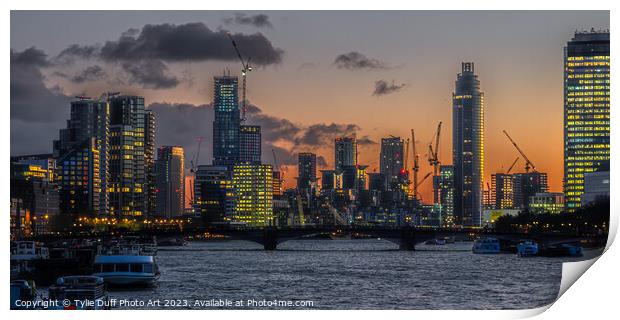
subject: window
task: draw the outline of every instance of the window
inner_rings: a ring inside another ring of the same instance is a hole
[[[131,272],[135,272],[142,273],[143,271],[143,265],[141,264],[131,264],[130,267]]]
[[[129,264],[116,264],[116,271],[119,272],[129,272]]]
[[[143,264],[143,272],[147,273],[151,273],[155,272],[153,270],[153,265],[151,264]]]
[[[101,267],[102,272],[114,272],[114,264],[102,264],[102,269]]]

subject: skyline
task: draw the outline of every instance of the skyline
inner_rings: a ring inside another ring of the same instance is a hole
[[[157,17],[163,13],[136,12],[130,27],[142,28],[141,23],[163,21],[176,23],[201,22],[214,31],[218,24],[236,33],[262,32],[275,49],[284,49],[281,62],[258,68],[248,76],[248,98],[251,104],[260,106],[262,113],[251,108],[247,124],[263,125],[263,162],[272,164],[271,147],[278,147],[278,162],[289,164],[286,185],[292,186],[297,152],[316,152],[328,166],[317,160],[318,169],[333,168],[333,140],[337,135],[357,133],[357,137],[372,140],[374,144],[360,143],[360,164],[370,164],[369,172],[378,167],[379,141],[391,134],[406,139],[411,127],[419,134],[418,148],[425,150],[439,120],[445,124],[439,156],[443,164],[451,164],[451,101],[455,77],[462,61],[474,61],[485,96],[485,182],[494,173],[507,168],[518,154],[500,131],[506,129],[542,172],[548,172],[551,191],[561,191],[562,167],[562,51],[575,29],[609,28],[609,12],[458,12],[387,12],[375,13],[345,12],[273,12],[265,13],[272,27],[227,24],[224,19],[235,16],[233,12],[168,12],[166,20]],[[48,88],[60,84],[68,98],[82,92],[95,97],[106,90],[146,96],[146,104],[161,102],[202,104],[211,103],[212,95],[209,91],[213,76],[221,74],[222,67],[228,66],[234,76],[240,66],[233,56],[226,61],[166,62],[167,79],[177,78],[179,82],[174,89],[142,89],[136,82],[131,86],[105,83],[112,80],[83,81],[78,85],[53,73],[63,69],[74,81],[80,68],[46,64],[42,69]],[[100,21],[82,12],[44,13],[37,25],[63,35],[55,43],[31,37],[32,26],[25,27],[21,22],[32,21],[37,12],[12,12],[11,47],[17,55],[32,44],[48,53],[48,60],[70,45],[69,38],[82,45],[117,39],[127,20],[119,18],[128,13],[94,13],[98,16],[116,15],[122,22],[93,33]],[[160,104],[152,108],[157,116],[157,145],[182,145],[185,149],[187,159],[192,159],[196,147],[195,136],[206,136],[201,163],[210,163],[212,108],[171,107]],[[34,110],[14,110],[13,96],[11,102],[11,155],[48,152],[69,111],[69,103],[54,105],[59,115],[46,113],[43,117]],[[339,27],[305,52],[299,41],[314,39],[308,32],[291,40],[291,33],[299,34],[290,21],[308,28],[306,17],[324,14],[321,25],[313,28],[328,28],[336,15]],[[403,33],[389,38],[380,35],[394,33],[394,25],[422,23],[430,19],[439,28],[426,32]],[[358,30],[352,37],[340,37],[338,45],[331,42],[352,26],[344,22],[366,14],[371,17],[367,24],[354,25],[361,29],[379,27],[371,33]],[[70,14],[79,15],[78,24],[88,22],[91,26],[58,32],[63,26],[51,21]],[[369,58],[363,68],[372,70],[350,70],[336,62],[359,61],[351,52],[357,52]],[[456,23],[482,15],[480,26],[463,25],[461,30],[446,29],[445,21],[451,19]],[[122,62],[98,61],[104,72],[122,67]],[[445,40],[469,33],[472,29],[480,31],[477,38]],[[430,183],[420,189],[424,200],[432,199]],[[423,46],[411,48],[405,45],[409,39],[425,42]],[[421,153],[421,173],[431,170]],[[529,20],[508,34],[516,21]],[[295,133],[295,140],[277,135],[288,132]],[[11,91],[14,96],[14,72],[11,68]],[[359,38],[375,36],[379,44]],[[181,120],[188,128],[172,128]],[[373,95],[373,88],[380,91],[394,93]],[[489,23],[493,23],[498,27],[482,31]],[[46,39],[46,32],[37,31],[38,37]],[[185,68],[194,70],[190,76],[183,72]],[[531,118],[534,111],[542,115],[537,119]],[[36,139],[51,134],[44,142]],[[18,143],[21,137],[31,144]],[[80,67],[93,66],[91,60]],[[540,33],[527,32],[538,27]],[[245,16],[260,14],[252,11]],[[497,34],[489,39],[488,32]],[[76,36],[76,32],[90,35]],[[547,136],[549,126],[554,128]],[[394,108],[385,112],[383,107]]]

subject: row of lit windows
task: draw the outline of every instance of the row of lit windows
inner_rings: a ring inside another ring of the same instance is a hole
[[[566,60],[569,61],[583,61],[602,60],[609,60],[611,56],[607,55],[602,55],[604,56],[572,56],[566,57]]]
[[[569,97],[571,98],[566,98],[566,102],[584,102],[601,101],[606,102],[610,101],[610,99],[607,95],[607,97],[593,97],[577,98]]]
[[[568,79],[579,79],[604,78],[609,78],[609,73],[579,73],[575,74],[567,74],[566,77]]]

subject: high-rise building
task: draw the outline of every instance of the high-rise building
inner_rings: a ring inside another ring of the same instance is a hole
[[[610,194],[610,172],[608,168],[606,171],[598,171],[584,174],[584,193],[582,194],[581,201],[582,201],[581,205],[585,206],[592,203],[602,199],[603,198],[609,198]]]
[[[511,209],[515,207],[514,177],[510,174],[502,173],[496,173],[491,175],[491,203],[493,203],[493,209]]]
[[[207,224],[220,223],[231,221],[235,207],[235,201],[233,184],[232,179],[232,172],[226,166],[204,165],[199,165],[195,173],[194,192],[194,211],[196,215],[202,217]]]
[[[514,202],[514,208],[521,209],[527,209],[529,206],[529,199],[537,193],[544,193],[548,192],[547,174],[546,173],[534,171],[535,172],[523,173],[516,173],[512,174],[513,178]]]
[[[465,61],[462,65],[462,72],[458,74],[453,95],[453,154],[454,176],[454,212],[456,224],[466,226],[480,226],[482,211],[482,199],[484,168],[484,96],[480,89],[480,82],[474,71],[474,63]]]
[[[336,170],[320,170],[321,172],[321,190],[332,190],[337,188],[337,179],[336,175],[338,174]]]
[[[403,140],[398,137],[381,138],[380,165],[380,172],[384,177],[387,190],[395,191],[400,189],[400,180],[401,171],[403,168],[403,157],[404,153],[403,148]]]
[[[184,214],[184,205],[185,191],[184,184],[185,180],[184,167],[184,151],[182,147],[178,146],[162,146],[157,150],[156,173],[156,215],[160,217],[170,218],[180,216]]]
[[[148,213],[150,189],[149,183],[152,179],[151,165],[153,150],[148,150],[153,147],[152,134],[154,124],[147,108],[145,110],[144,98],[139,96],[112,96],[108,98],[110,106],[110,134],[108,191],[109,195],[109,211],[111,215],[118,217],[137,217]]]
[[[312,153],[298,153],[298,177],[297,186],[299,190],[305,190],[309,189],[313,186],[317,179],[316,154]]]
[[[243,163],[257,164],[261,164],[261,127],[252,125],[242,125],[239,129],[239,142],[240,148],[239,153],[239,161]]]
[[[215,117],[213,125],[213,165],[225,165],[231,167],[239,160],[240,152],[240,115],[238,93],[238,78],[234,76],[225,75],[214,77],[214,109]]]
[[[383,174],[381,173],[371,172],[373,173],[368,173],[368,189],[372,191],[384,191],[386,190],[385,183],[385,178]]]
[[[341,170],[345,166],[357,166],[357,142],[355,137],[340,137],[335,139],[335,170]]]
[[[529,198],[529,212],[533,214],[557,214],[561,213],[564,209],[564,193],[537,193]]]
[[[275,225],[273,210],[273,195],[272,166],[259,164],[235,164],[233,170],[233,184],[235,192],[235,208],[232,220],[234,222],[242,222],[249,226],[268,226]]]
[[[610,159],[610,36],[609,31],[597,31],[593,29],[589,32],[577,32],[564,49],[564,188],[566,209],[570,212],[581,206],[581,197],[584,191],[584,174],[595,171],[600,164]]]
[[[71,114],[65,129],[60,129],[59,140],[54,141],[54,155],[58,172],[58,182],[60,198],[60,210],[62,214],[83,215],[104,215],[108,213],[108,197],[107,193],[108,169],[109,132],[110,128],[110,110],[108,102],[84,98],[71,102]]]
[[[445,226],[452,226],[454,223],[454,185],[453,187],[454,179],[453,181],[454,167],[451,165],[440,165],[440,171],[438,187],[439,193],[438,197],[440,208],[442,220],[442,224]]]
[[[283,184],[282,186],[283,181],[282,172],[280,171],[273,171],[273,193],[274,197],[282,196],[283,194]]]
[[[147,184],[146,188],[147,196],[147,207],[146,212],[150,214],[155,212],[156,208],[156,191],[155,193],[156,186],[155,155],[155,114],[150,110],[145,108],[145,156],[147,179]]]

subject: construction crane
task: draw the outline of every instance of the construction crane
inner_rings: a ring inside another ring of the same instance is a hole
[[[404,167],[403,167],[406,173],[408,166],[408,160],[409,146],[410,142],[409,138],[407,138],[406,143],[406,149],[404,157]]]
[[[417,199],[418,195],[418,182],[419,162],[419,156],[416,152],[416,145],[415,134],[414,129],[411,129],[412,140],[413,162],[413,195],[414,199]]]
[[[228,31],[227,34],[231,41],[237,55],[242,65],[242,70],[241,68],[242,76],[242,113],[241,120],[242,122],[246,120],[246,113],[247,109],[246,104],[246,81],[247,75],[252,69],[250,63],[251,57],[249,57],[245,61],[238,48],[236,43]]]
[[[438,176],[440,163],[438,155],[440,139],[440,137],[442,122],[440,121],[438,125],[437,130],[433,138],[434,138],[435,142],[435,146],[433,148],[432,141],[429,145],[429,153],[428,157],[429,163],[433,168],[433,175]]]
[[[518,155],[517,157],[513,162],[507,171],[506,174],[509,174],[519,159],[520,158]]]
[[[196,168],[198,164],[199,157],[201,148],[201,144],[204,138],[205,137],[197,137],[198,144],[197,147],[197,151],[194,157],[194,159],[190,160],[190,166],[191,164],[190,171],[190,172],[194,173],[196,172]]]
[[[535,172],[536,172],[535,166],[529,159],[516,143],[509,135],[506,131],[507,130],[503,130],[503,132],[514,146],[523,158],[525,161],[525,172],[527,173],[531,170]]]
[[[281,189],[284,182],[284,173],[281,169],[277,160],[275,149],[272,149],[272,151],[274,162],[275,170],[280,173],[279,174],[278,177],[279,186]]]

